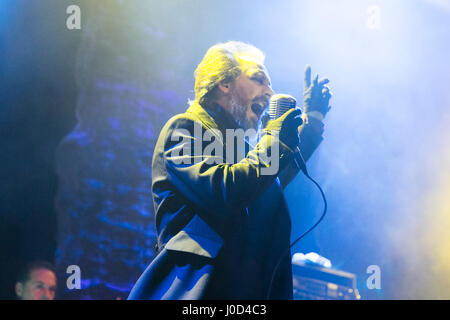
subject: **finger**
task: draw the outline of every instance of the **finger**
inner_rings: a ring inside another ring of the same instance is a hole
[[[301,115],[302,113],[301,109],[297,108],[294,109],[290,109],[293,110],[289,116],[289,117],[293,119],[286,119],[293,122],[291,123],[297,127],[303,124],[303,120]]]
[[[295,133],[294,132],[298,135],[299,134],[298,129],[301,125],[302,127],[303,122],[302,118],[298,118],[300,119],[294,119],[297,120],[293,123],[292,124],[292,129],[296,131],[294,131],[291,133]]]
[[[330,82],[328,78],[321,78],[318,82],[319,85],[324,85]]]
[[[322,94],[327,93],[328,93],[332,96],[333,94],[329,87],[327,86],[322,87],[322,91],[321,89]]]
[[[296,126],[294,127],[298,127],[302,125],[303,124],[303,120],[301,116],[299,116],[294,119],[295,121],[294,125]]]
[[[304,76],[304,89],[310,87],[311,83],[311,67],[308,65],[306,65]]]
[[[331,93],[327,91],[327,92],[322,93],[322,97],[327,100],[329,100],[332,96],[332,94]]]
[[[289,110],[290,112],[289,117],[293,118],[300,117],[301,117],[302,112],[301,109],[297,108],[293,108]]]
[[[316,74],[313,80],[313,85],[316,86],[318,85],[318,79],[319,75],[317,74]]]
[[[282,120],[283,121],[288,118],[291,119],[295,118],[299,116],[301,116],[301,110],[297,108],[293,108],[289,110],[281,116]]]

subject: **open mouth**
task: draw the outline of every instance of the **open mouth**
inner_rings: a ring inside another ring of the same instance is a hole
[[[264,106],[260,104],[256,103],[253,103],[251,106],[252,111],[256,114],[259,119],[264,110]]]

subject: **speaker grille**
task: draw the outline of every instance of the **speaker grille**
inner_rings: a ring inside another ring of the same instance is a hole
[[[269,116],[271,120],[273,120],[277,119],[290,109],[296,107],[296,102],[295,98],[289,95],[285,94],[276,94],[271,97],[269,107]]]

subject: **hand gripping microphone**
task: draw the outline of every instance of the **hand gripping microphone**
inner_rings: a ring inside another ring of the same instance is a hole
[[[273,94],[270,99],[269,110],[268,114],[270,119],[273,120],[277,119],[283,115],[284,113],[293,108],[296,108],[296,102],[295,98],[289,95],[285,94]],[[304,174],[308,176],[307,168],[306,167],[305,162],[301,154],[299,147],[297,145],[294,155],[294,160],[298,168],[303,171]]]

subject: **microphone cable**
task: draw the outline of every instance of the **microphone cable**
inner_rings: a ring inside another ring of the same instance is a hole
[[[306,177],[316,185],[320,192],[324,203],[324,207],[322,215],[320,217],[314,225],[312,225],[309,229],[299,236],[296,240],[292,242],[285,252],[283,252],[278,261],[276,265],[272,274],[267,295],[267,300],[269,300],[272,289],[273,283],[275,276],[277,270],[281,262],[285,256],[286,254],[290,253],[291,248],[299,241],[308,234],[315,228],[316,228],[324,218],[326,214],[327,210],[327,201],[324,193],[322,189],[318,183],[309,175],[306,169],[305,165],[303,169],[302,167],[302,172],[304,173]]]

